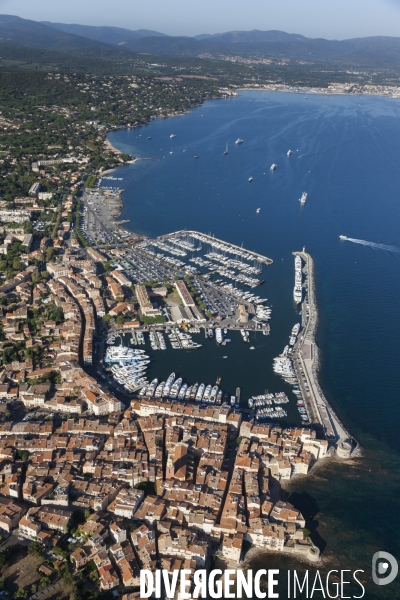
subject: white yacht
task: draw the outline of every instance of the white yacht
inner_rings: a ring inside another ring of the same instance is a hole
[[[163,380],[157,387],[154,396],[157,398],[161,398],[165,384],[165,383]]]
[[[277,164],[273,163],[270,168],[271,172],[272,171],[276,170],[277,166]]]
[[[201,383],[196,394],[195,399],[197,401],[201,401],[203,397],[205,389],[205,384],[203,383]]]
[[[163,397],[168,397],[170,393],[171,389],[175,379],[175,373],[172,373],[168,378],[164,387],[162,394]]]
[[[221,328],[217,328],[216,331],[216,339],[217,343],[221,344],[223,341],[223,337],[222,330]]]
[[[339,235],[340,240],[348,240],[348,237],[343,235]]]
[[[210,385],[208,385],[205,390],[204,393],[203,400],[205,401],[209,401],[210,395],[212,390],[212,386]]]
[[[191,390],[190,397],[191,400],[194,400],[196,397],[197,392],[199,388],[199,384],[196,382],[193,386]]]
[[[171,389],[169,396],[172,399],[176,399],[182,385],[182,378],[178,378],[172,386]]]
[[[184,383],[186,384],[183,384],[179,392],[178,396],[178,400],[182,400],[182,402],[185,398],[186,393],[188,386],[188,384]]]
[[[171,134],[170,137],[171,138],[173,138],[177,136],[175,134]]]
[[[149,395],[147,396],[152,397],[154,394],[158,384],[158,379],[154,379],[150,384],[148,388],[147,387],[146,395]]]
[[[308,196],[307,192],[303,192],[303,193],[300,199],[299,200],[302,205],[304,205],[306,202]]]
[[[292,152],[292,151],[290,148],[287,153],[287,156],[291,156]]]
[[[294,296],[294,300],[296,303],[297,304],[301,303],[302,299],[302,287],[300,286],[296,286],[295,285],[293,294]]]
[[[294,325],[292,329],[292,334],[293,336],[297,336],[299,332],[301,327],[300,323],[298,323]]]
[[[235,142],[235,144],[236,144],[238,145],[243,143],[243,139],[242,141],[239,137]]]
[[[253,181],[253,177],[251,175],[248,179],[248,182],[252,183],[251,182]]]
[[[261,210],[261,208],[257,208],[256,211],[257,214],[259,214]]]
[[[210,395],[210,403],[215,403],[219,388],[216,384],[212,389]]]

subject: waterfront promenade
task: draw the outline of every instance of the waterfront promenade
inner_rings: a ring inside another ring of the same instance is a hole
[[[316,331],[318,323],[318,310],[315,292],[314,267],[312,256],[303,251],[292,253],[301,257],[304,262],[303,271],[306,277],[307,289],[302,304],[302,323],[303,329],[295,347],[294,360],[294,366],[301,390],[312,419],[323,427],[326,437],[331,444],[338,446],[352,438],[344,427],[329,404],[321,388],[318,380],[319,362],[319,350],[315,340]]]

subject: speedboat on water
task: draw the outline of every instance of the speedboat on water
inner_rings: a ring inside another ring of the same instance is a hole
[[[300,199],[299,200],[302,206],[303,205],[307,202],[306,201],[308,196],[307,192],[303,192],[303,193]]]

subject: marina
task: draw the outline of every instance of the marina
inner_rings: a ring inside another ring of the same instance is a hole
[[[368,454],[361,462],[353,460],[348,469],[333,462],[319,476],[293,482],[291,487],[299,498],[313,498],[320,509],[319,531],[333,553],[338,552],[345,568],[356,559],[361,568],[371,568],[364,556],[367,545],[385,546],[384,532],[391,526],[393,512],[389,510],[383,529],[371,521],[371,512],[364,508],[374,502],[373,481],[392,498],[396,498],[396,453],[393,448],[398,448],[396,352],[387,352],[388,347],[398,348],[394,324],[397,318],[398,281],[393,276],[398,258],[363,246],[340,243],[339,233],[364,239],[398,243],[397,170],[384,148],[394,154],[399,144],[398,100],[372,97],[310,96],[306,102],[301,95],[244,91],[235,101],[214,101],[178,120],[176,130],[188,154],[175,153],[163,163],[143,163],[117,171],[123,175],[126,201],[123,215],[137,232],[153,237],[182,228],[215,232],[216,236],[259,251],[274,259],[263,286],[251,291],[269,299],[265,304],[273,307],[270,338],[251,332],[249,345],[243,343],[237,331],[229,332],[232,344],[217,349],[215,337],[206,344],[203,333],[198,339],[203,346],[196,355],[197,366],[191,373],[186,352],[159,352],[169,363],[162,372],[151,365],[150,381],[178,369],[188,383],[202,381],[212,384],[222,375],[221,385],[235,396],[235,384],[241,387],[244,398],[283,391],[294,400],[293,387],[272,371],[273,361],[288,343],[292,328],[308,312],[304,297],[300,305],[293,303],[294,263],[291,252],[307,243],[307,252],[313,255],[320,325],[317,340],[323,354],[318,377],[331,405],[368,447]],[[170,133],[170,123],[160,119],[148,126],[153,139]],[[135,145],[137,133],[132,130],[130,137],[123,132],[112,133],[114,143]],[[269,556],[276,568],[298,568],[298,564]],[[227,139],[234,141],[240,135],[246,142],[239,148],[230,142],[228,156],[221,156]],[[289,401],[287,422],[299,422],[295,400],[292,417]],[[298,202],[304,189],[310,194],[304,208]],[[351,536],[344,540],[342,527],[338,528],[338,517]],[[377,125],[365,136],[365,126],[373,121]],[[273,175],[268,170],[273,161],[280,165]],[[384,392],[385,402],[377,411],[377,400]],[[266,568],[263,556],[253,568]],[[268,345],[262,352],[256,348],[268,339]],[[378,312],[381,318],[376,322],[369,317]],[[201,356],[210,349],[208,364]],[[193,161],[192,154],[201,154],[199,161]],[[250,174],[255,178],[251,185],[246,181]],[[285,156],[290,147],[294,151],[290,157]],[[241,161],[234,160],[239,152]]]

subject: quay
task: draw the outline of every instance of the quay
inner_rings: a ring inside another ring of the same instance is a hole
[[[184,235],[189,236],[206,238],[207,243],[213,245],[216,243],[223,245],[235,251],[235,253],[239,253],[239,254],[244,252],[251,256],[252,259],[266,265],[271,265],[274,261],[270,258],[234,244],[217,238],[208,234],[202,233],[192,230],[182,230],[160,236],[156,239],[162,240],[166,240],[171,237]]]
[[[315,291],[314,266],[312,257],[303,250],[302,252],[293,252],[294,256],[300,256],[304,262],[303,271],[306,277],[306,291],[302,304],[302,325],[303,329],[294,348],[294,357],[293,364],[307,409],[314,422],[321,425],[328,441],[331,445],[336,446],[338,456],[345,458],[350,456],[358,444],[352,438],[339,419],[330,405],[321,388],[318,379],[318,373],[320,365],[319,358],[319,349],[315,341],[315,337],[318,323],[318,310]]]

